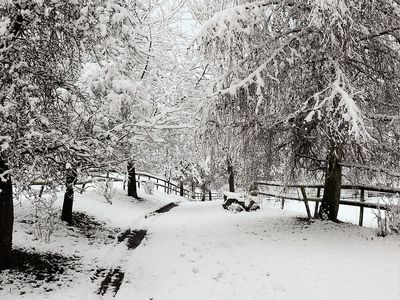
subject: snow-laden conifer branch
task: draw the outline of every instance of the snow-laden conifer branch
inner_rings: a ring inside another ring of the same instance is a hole
[[[355,101],[354,98],[358,93],[351,85],[349,80],[340,68],[339,64],[337,62],[333,62],[336,74],[335,79],[329,86],[322,91],[315,93],[312,97],[314,104],[311,111],[307,115],[305,119],[306,122],[311,122],[314,118],[321,119],[329,115],[329,117],[337,128],[342,128],[342,130],[347,130],[346,135],[353,136],[356,140],[363,139],[367,139],[371,138],[364,124],[362,113]],[[307,107],[309,102],[312,99],[306,100],[305,107]]]
[[[372,166],[357,164],[351,163],[347,163],[343,162],[339,164],[344,167],[351,168],[363,169],[363,170],[375,172],[380,173],[384,173],[390,176],[395,177],[399,177],[400,179],[400,172],[399,172],[395,170],[382,167]]]
[[[269,0],[264,1],[257,1],[229,8],[217,13],[209,20],[203,24],[199,32],[191,43],[191,46],[198,44],[200,48],[209,53],[224,51],[225,44],[229,50],[242,35],[248,36],[254,33],[257,26],[264,21],[266,21],[272,13],[273,6],[282,5],[292,5],[293,1],[285,0]]]
[[[265,88],[264,75],[276,81],[277,79],[267,72],[266,70],[270,65],[275,63],[278,57],[281,55],[285,56],[286,55],[285,51],[291,43],[295,40],[299,38],[302,33],[310,30],[312,30],[307,28],[300,30],[296,30],[296,32],[287,39],[281,46],[274,49],[272,53],[270,53],[268,58],[253,71],[243,79],[238,80],[232,84],[227,88],[218,91],[213,95],[235,95],[239,90],[244,88],[248,88],[251,84],[256,83],[258,88],[257,92],[258,96],[261,93],[260,88]],[[275,69],[276,73],[279,71]]]
[[[196,40],[209,41],[217,39],[221,41],[232,40],[234,37],[232,32],[241,32],[247,34],[251,34],[252,32],[253,26],[264,20],[263,16],[262,7],[267,5],[267,3],[277,1],[258,1],[252,3],[236,6],[232,8],[229,8],[218,13],[204,24],[196,38]]]

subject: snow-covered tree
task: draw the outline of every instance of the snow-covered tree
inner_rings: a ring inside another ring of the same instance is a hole
[[[374,1],[316,0],[293,1],[289,0],[265,0],[239,4],[230,2],[230,7],[216,14],[204,23],[195,41],[198,49],[213,66],[218,73],[212,86],[211,100],[204,109],[205,115],[204,128],[211,129],[209,135],[219,127],[235,130],[235,142],[239,143],[236,153],[249,162],[242,166],[250,176],[270,176],[274,173],[286,176],[300,164],[321,168],[321,161],[325,163],[325,186],[320,215],[336,221],[342,176],[342,165],[358,162],[379,165],[379,161],[375,160],[375,153],[387,157],[387,148],[398,144],[398,126],[392,126],[385,139],[377,133],[383,129],[376,124],[387,117],[387,124],[395,121],[400,112],[397,102],[399,96],[400,60],[400,8],[398,2],[391,0]],[[256,161],[262,161],[256,172],[254,170]],[[399,167],[398,162],[392,161],[391,168]]]
[[[147,130],[148,134],[146,141],[142,141],[139,147],[134,151],[137,155],[134,162],[138,169],[144,169],[155,174],[162,175],[173,180],[178,180],[180,176],[177,167],[182,162],[192,161],[196,151],[195,141],[193,133],[197,119],[196,112],[198,104],[198,91],[193,88],[201,77],[203,69],[198,66],[199,55],[187,54],[187,46],[190,40],[189,33],[182,25],[185,11],[184,1],[157,1],[157,6],[153,5],[154,9],[148,16],[145,22],[145,29],[148,34],[148,53],[145,66],[140,78],[140,85],[142,93],[145,97],[148,104],[151,108],[148,115],[155,118],[164,115],[154,127]]]
[[[62,182],[67,172],[67,191],[66,195],[71,211],[73,194],[72,185],[76,178],[76,167],[97,166],[103,156],[103,163],[107,152],[114,144],[114,140],[108,135],[107,116],[98,113],[102,107],[110,104],[92,102],[95,100],[79,84],[82,64],[96,59],[103,61],[111,57],[135,57],[139,59],[141,55],[140,42],[143,38],[140,28],[127,7],[120,5],[118,1],[45,1],[22,0],[20,1],[0,1],[0,93],[0,121],[1,127],[0,150],[0,226],[0,251],[1,265],[10,260],[13,219],[13,206],[11,178],[19,185],[27,186],[37,179],[44,179],[55,184]]]

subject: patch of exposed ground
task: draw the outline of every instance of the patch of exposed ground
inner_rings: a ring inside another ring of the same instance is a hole
[[[107,227],[105,222],[101,222],[97,220],[93,217],[81,212],[73,212],[73,220],[72,225],[68,229],[86,237],[90,242],[90,244],[95,242],[99,243],[103,242],[104,244],[108,244],[113,243],[117,235],[119,228],[113,228]]]
[[[123,281],[124,277],[124,272],[122,272],[120,267],[116,267],[118,268],[110,269],[107,273],[107,269],[97,269],[95,273],[91,278],[92,282],[94,282],[100,278],[103,278],[97,291],[97,294],[101,295],[105,295],[110,290],[114,297],[117,293]]]
[[[179,206],[177,203],[172,202],[168,204],[145,216],[147,217],[145,218],[159,214],[168,212],[169,211],[173,208]]]
[[[75,256],[65,256],[58,254],[49,252],[43,253],[35,252],[35,249],[15,248],[12,252],[12,258],[7,268],[0,271],[0,290],[7,291],[7,286],[11,286],[19,289],[21,295],[30,292],[34,289],[40,289],[45,292],[49,292],[62,286],[68,286],[73,280],[75,272],[81,272],[79,257]]]
[[[34,248],[17,248],[13,250],[12,259],[7,269],[0,270],[0,291],[12,294],[19,290],[20,295],[32,293],[50,292],[54,290],[70,286],[79,273],[84,273],[95,270],[94,266],[85,264],[81,261],[79,256],[66,256],[59,253],[56,249],[51,252],[42,252],[38,251]],[[101,245],[114,243],[120,229],[107,227],[105,222],[100,221],[91,216],[81,212],[74,212],[72,225],[68,226],[60,221],[56,223],[54,235],[50,240],[50,244],[56,239],[65,234],[74,237],[74,240],[86,240],[91,247],[101,247]],[[32,215],[28,214],[15,220],[21,224],[21,229],[29,235],[33,236],[32,225],[34,224],[32,220]],[[120,278],[117,274],[110,274],[115,277]],[[117,287],[118,283],[112,283]],[[80,252],[78,248],[76,253]],[[73,247],[73,243],[69,246]]]
[[[120,243],[126,240],[126,244],[129,250],[131,250],[137,248],[145,237],[147,233],[147,231],[142,229],[140,230],[134,230],[128,229],[119,235],[117,239],[118,239],[119,244]]]

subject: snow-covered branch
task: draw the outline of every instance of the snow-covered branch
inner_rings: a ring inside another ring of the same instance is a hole
[[[341,70],[339,64],[336,62],[332,62],[335,68],[336,74],[335,80],[326,88],[322,91],[315,93],[312,98],[314,102],[313,109],[308,114],[305,119],[306,122],[310,122],[315,118],[319,119],[324,118],[330,119],[331,125],[340,130],[345,130],[347,136],[353,136],[356,140],[361,139],[370,139],[371,137],[364,124],[363,115],[354,98],[358,93],[351,85],[345,74]],[[310,99],[305,104],[305,108],[310,100]]]

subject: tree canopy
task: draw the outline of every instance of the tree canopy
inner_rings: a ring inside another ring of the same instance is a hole
[[[236,148],[235,155],[248,162],[241,166],[249,181],[259,177],[297,175],[302,166],[312,169],[320,169],[320,162],[326,160],[343,164],[358,162],[367,170],[381,165],[384,156],[386,165],[399,170],[398,161],[395,157],[399,133],[398,119],[399,109],[398,104],[400,81],[400,31],[399,4],[393,0],[371,1],[315,1],[266,0],[240,4],[232,3],[204,23],[194,43],[198,50],[208,62],[212,62],[218,75],[213,77],[211,99],[204,108],[206,116],[203,121],[205,136],[228,130],[233,132]],[[258,168],[253,168],[257,161],[261,162]],[[387,134],[382,135],[383,127]]]

